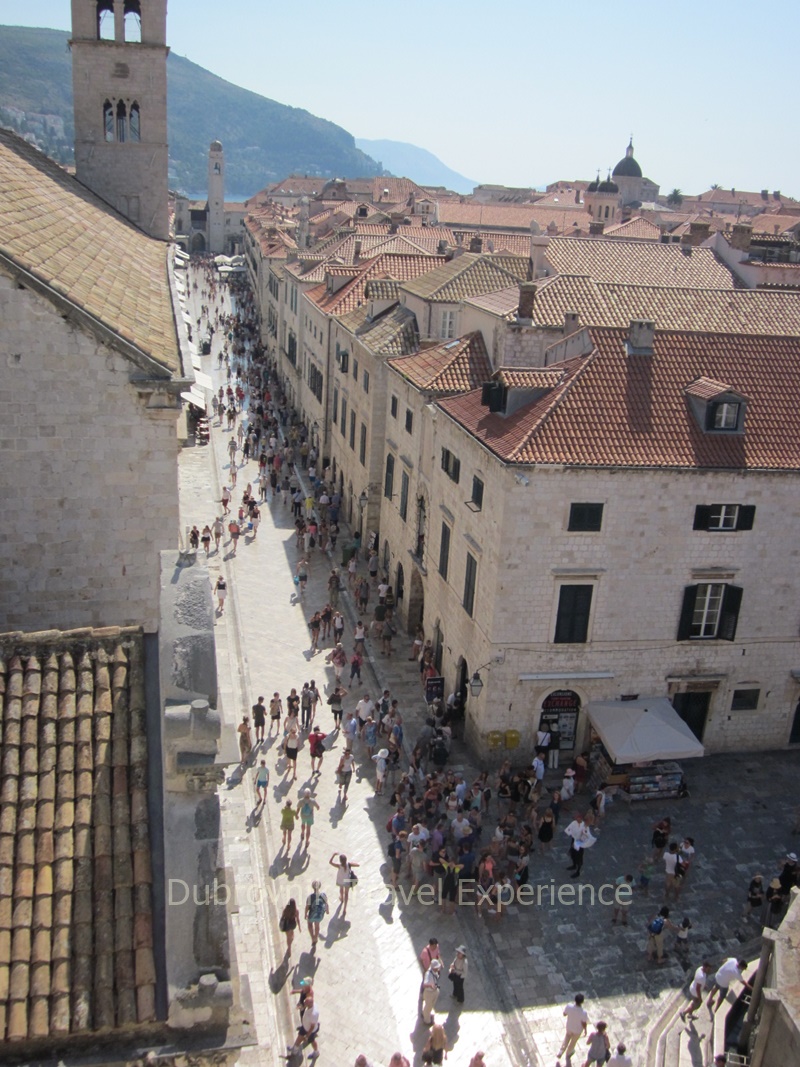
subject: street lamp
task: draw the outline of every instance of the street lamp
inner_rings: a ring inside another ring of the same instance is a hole
[[[479,697],[484,687],[484,683],[480,676],[479,671],[490,667],[489,662],[476,669],[469,682],[469,686],[472,697]]]
[[[362,491],[358,499],[358,504],[362,512],[366,508],[368,501],[368,496],[365,490]]]

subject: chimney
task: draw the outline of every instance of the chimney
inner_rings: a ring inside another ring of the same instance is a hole
[[[762,199],[764,200],[768,200],[769,196],[769,191],[766,189],[762,189],[760,194]]]
[[[483,249],[483,243],[482,238],[478,236],[475,236],[471,238],[469,246],[469,253],[481,254]]]
[[[589,232],[591,236],[601,236],[604,231],[604,222],[600,221],[591,221],[589,227]]]
[[[439,240],[437,247],[437,255],[445,255],[447,248],[447,242],[444,240]]]
[[[691,221],[689,228],[689,232],[683,236],[682,243],[698,247],[710,237],[710,222],[701,220]]]
[[[563,336],[567,337],[578,331],[580,329],[579,318],[579,313],[571,310],[566,310],[564,317],[564,323]]]
[[[774,200],[780,202],[781,198],[781,192],[778,190],[774,191],[773,192],[773,196]]]
[[[530,254],[532,278],[535,280],[546,275],[545,258],[545,253],[550,242],[550,238],[540,233],[537,223],[534,220],[531,224]]]
[[[751,243],[752,233],[752,226],[745,223],[737,223],[733,226],[730,241],[731,247],[743,252],[749,252]]]
[[[655,322],[651,320],[637,319],[630,322],[627,346],[628,355],[653,355]]]
[[[354,262],[358,262],[360,258],[362,246],[361,240],[356,240],[354,244]]]
[[[521,322],[533,323],[533,310],[537,288],[536,281],[528,281],[519,283],[519,305],[517,315],[517,320]]]

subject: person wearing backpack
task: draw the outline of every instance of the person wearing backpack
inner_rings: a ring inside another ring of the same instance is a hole
[[[655,958],[658,964],[665,962],[664,951],[664,936],[667,929],[678,930],[676,926],[669,921],[670,908],[663,906],[656,915],[652,917],[647,927],[648,937],[646,952],[647,959],[651,961]]]

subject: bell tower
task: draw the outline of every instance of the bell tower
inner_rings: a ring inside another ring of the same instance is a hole
[[[224,204],[224,172],[225,168],[223,147],[219,140],[214,140],[210,146],[208,164],[208,250],[215,253],[225,253]]]
[[[76,178],[152,237],[169,238],[168,193],[166,0],[72,0],[72,50]]]

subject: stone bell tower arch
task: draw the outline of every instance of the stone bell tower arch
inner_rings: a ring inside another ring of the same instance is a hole
[[[163,239],[169,238],[168,191],[166,0],[72,0],[72,34],[70,42],[73,65],[73,77],[76,173],[77,179],[151,236]]]

